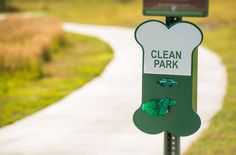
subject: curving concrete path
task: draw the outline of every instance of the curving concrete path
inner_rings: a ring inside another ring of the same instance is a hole
[[[63,27],[65,31],[94,36],[110,44],[114,51],[115,58],[106,68],[102,75],[87,84],[82,88],[72,93],[60,101],[37,113],[13,124],[0,129],[0,154],[5,155],[102,155],[161,155],[163,151],[163,135],[148,135],[141,132],[133,125],[132,118],[133,112],[139,107],[141,99],[141,57],[142,53],[141,49],[134,40],[132,29],[118,27],[104,26],[94,26],[69,23],[65,23]],[[225,68],[222,64],[220,58],[206,48],[200,47],[199,54],[199,61],[198,110],[202,120],[202,127],[196,134],[182,139],[182,151],[185,151],[192,141],[196,140],[200,133],[207,127],[209,122],[212,117],[221,107],[226,88],[226,72]]]

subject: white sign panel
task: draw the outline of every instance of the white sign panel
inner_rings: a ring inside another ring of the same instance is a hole
[[[144,73],[149,74],[157,74],[176,75],[191,76],[192,60],[192,55],[195,48],[201,43],[202,39],[202,32],[197,27],[190,23],[186,22],[181,22],[176,24],[169,28],[161,22],[155,21],[149,21],[140,25],[136,30],[135,36],[138,43],[142,46],[144,54]]]

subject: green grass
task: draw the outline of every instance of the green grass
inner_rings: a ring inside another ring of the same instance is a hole
[[[54,54],[51,61],[43,64],[43,77],[34,79],[31,78],[31,72],[27,71],[20,71],[12,73],[8,73],[0,77],[0,81],[5,82],[5,91],[0,93],[0,127],[13,122],[37,111],[57,101],[74,90],[79,88],[92,79],[100,74],[112,57],[112,50],[108,45],[94,38],[67,33],[64,40],[64,44],[62,47],[57,41],[52,45],[51,49]]]
[[[27,11],[42,11],[46,12],[50,16],[59,18],[64,21],[71,22],[77,22],[86,23],[115,25],[130,26],[134,26],[143,20],[141,11],[142,7],[141,4],[141,0],[127,0],[127,2],[124,2],[121,0],[73,0],[70,1],[64,0],[11,0],[10,4],[17,7],[22,10]]]
[[[235,57],[236,49],[236,11],[235,13],[236,4],[235,0],[210,0],[209,18],[184,18],[184,20],[191,21],[198,24],[204,31],[204,46],[205,46],[215,51],[222,59],[227,68],[228,78],[227,94],[224,100],[223,108],[215,115],[210,124],[210,127],[200,136],[199,140],[193,143],[185,155],[232,155],[236,153],[236,105],[235,107],[236,99],[236,55]],[[69,2],[66,0],[51,0],[47,2],[42,0],[30,0],[12,0],[13,4],[26,11],[35,11],[35,10],[47,12],[50,16],[57,17],[65,21],[70,21],[86,23],[103,24],[118,25],[134,27],[139,23],[146,19],[159,19],[163,20],[165,18],[149,17],[142,17],[142,5],[141,0],[134,0],[126,3],[116,0],[91,0],[87,1],[83,0],[74,0]],[[23,1],[29,1],[24,4]]]

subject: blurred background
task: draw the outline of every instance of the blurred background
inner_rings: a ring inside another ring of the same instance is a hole
[[[113,58],[112,50],[109,45],[98,39],[86,36],[67,33],[62,30],[61,24],[64,22],[72,22],[92,24],[124,26],[134,28],[143,21],[149,19],[158,19],[164,21],[164,17],[144,17],[142,14],[142,0],[39,0],[0,0],[0,104],[0,127],[6,126],[47,106],[55,102],[64,97],[74,90],[79,88],[102,72],[104,68]],[[228,80],[227,93],[222,110],[215,115],[209,127],[201,136],[199,140],[190,147],[186,154],[219,155],[236,153],[236,64],[236,0],[210,0],[209,5],[209,16],[205,18],[184,18],[185,21],[190,21],[197,24],[204,31],[204,40],[203,45],[217,53],[222,59],[227,68]]]

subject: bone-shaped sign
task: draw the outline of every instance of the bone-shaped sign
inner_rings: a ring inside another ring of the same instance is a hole
[[[153,21],[146,21],[138,26],[135,32],[136,41],[139,43],[143,50],[143,66],[142,89],[142,103],[139,109],[135,111],[133,118],[135,125],[144,132],[151,134],[157,134],[164,131],[168,131],[177,136],[184,136],[191,135],[199,129],[201,122],[199,117],[195,111],[196,110],[197,86],[197,48],[202,41],[203,36],[201,30],[193,24],[188,22],[178,22],[168,28],[163,22],[151,20]]]

